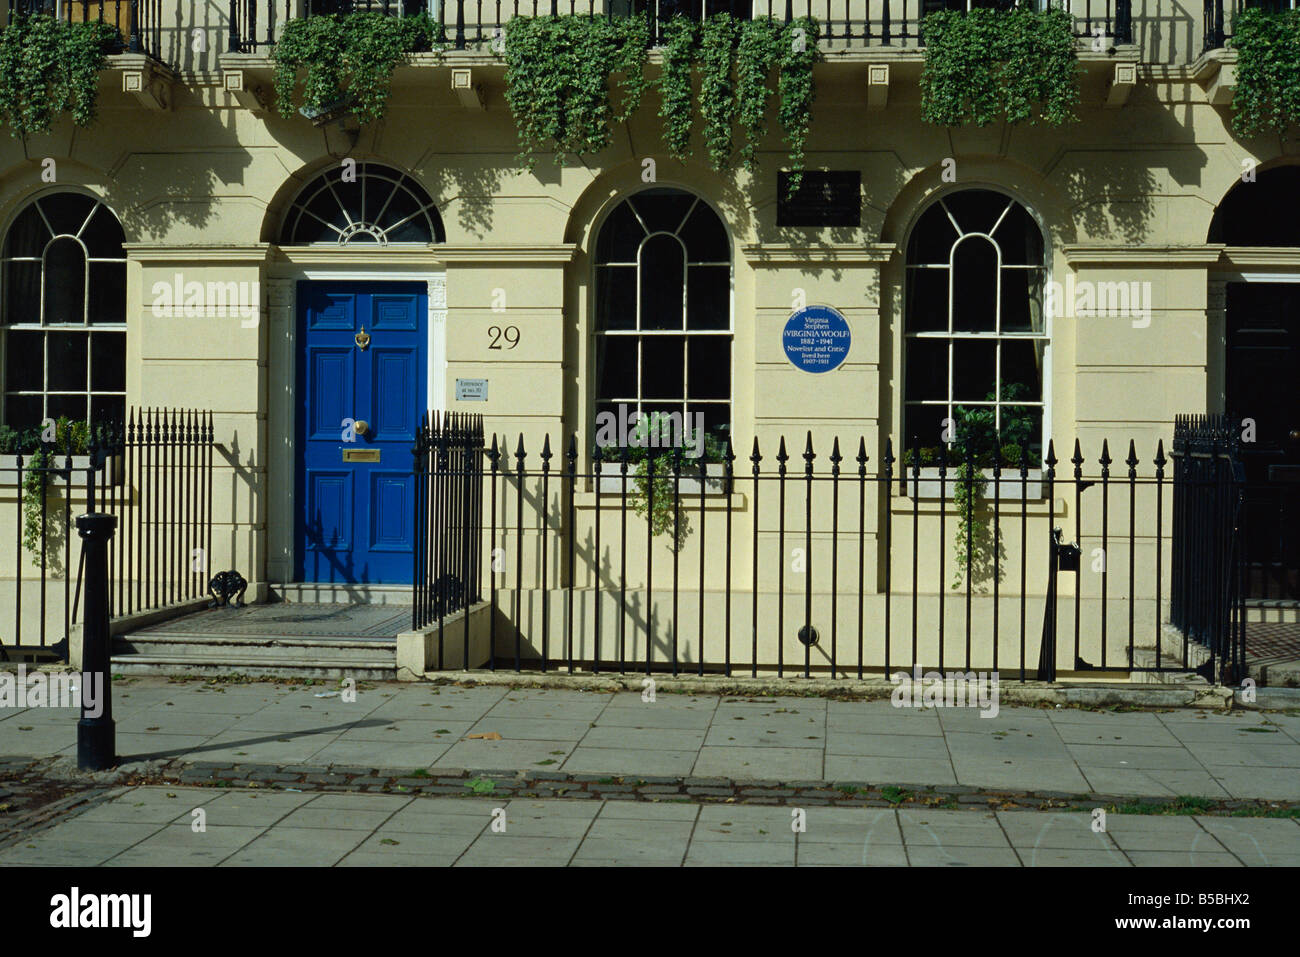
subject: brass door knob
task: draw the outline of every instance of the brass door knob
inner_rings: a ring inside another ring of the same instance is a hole
[[[354,423],[354,430],[356,434],[362,436],[366,435],[369,430],[369,424],[363,420],[357,419]]]

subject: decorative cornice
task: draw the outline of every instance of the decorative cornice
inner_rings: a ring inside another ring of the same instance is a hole
[[[1300,249],[1271,247],[1224,247],[1217,264],[1222,267],[1233,268],[1249,267],[1254,269],[1263,268],[1291,269],[1300,268]]]
[[[742,251],[749,264],[758,267],[778,267],[794,265],[823,268],[877,264],[887,262],[894,254],[897,248],[893,243],[872,244],[839,244],[835,243],[791,244],[758,244],[742,245]]]
[[[1156,246],[1066,245],[1061,250],[1070,264],[1102,265],[1106,264],[1178,266],[1192,267],[1213,265],[1217,262],[1224,247],[1220,244],[1205,244],[1201,245],[1177,246],[1166,245]]]
[[[238,245],[170,245],[147,243],[123,243],[129,260],[143,262],[261,262],[266,260],[272,247],[268,244]]]

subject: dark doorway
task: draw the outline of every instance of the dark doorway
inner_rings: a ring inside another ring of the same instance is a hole
[[[1300,600],[1300,283],[1232,282],[1226,286],[1226,410],[1242,427],[1241,455],[1247,484],[1244,549],[1249,571],[1247,598]]]

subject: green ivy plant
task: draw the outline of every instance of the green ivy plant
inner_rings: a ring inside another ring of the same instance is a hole
[[[99,72],[105,67],[107,54],[121,43],[121,36],[116,29],[100,21],[69,23],[49,15],[17,15],[0,33],[0,123],[8,127],[12,136],[25,140],[29,135],[48,131],[58,116],[68,112],[77,126],[88,127],[96,117]]]
[[[73,421],[61,416],[56,422],[54,443],[40,444],[40,430],[32,430],[22,435],[6,428],[0,438],[0,451],[31,452],[24,458],[22,545],[35,562],[41,559],[41,547],[44,540],[47,567],[56,578],[63,574],[61,559],[65,535],[62,498],[58,480],[52,480],[43,469],[64,467],[67,455],[86,455],[90,436],[90,426],[84,421]]]
[[[639,107],[646,84],[644,69],[649,41],[649,23],[644,16],[613,18],[594,16],[514,16],[505,26],[506,96],[520,136],[519,164],[532,171],[536,152],[548,146],[556,152],[556,163],[563,163],[566,156],[596,153],[608,147],[612,139],[611,123],[625,121]],[[621,75],[621,101],[616,112],[610,100],[609,79],[614,74]]]
[[[408,17],[393,17],[375,12],[356,12],[342,16],[333,14],[290,19],[272,51],[277,111],[289,119],[298,107],[314,113],[345,102],[362,124],[383,118],[389,96],[393,71],[408,54],[425,51],[440,52],[444,49],[442,25],[423,13]],[[301,96],[295,104],[300,69],[306,67]]]
[[[1078,120],[1075,110],[1079,102],[1078,66],[1072,16],[1059,8],[1039,11],[1025,6],[1007,10],[980,8],[967,12],[939,11],[925,16],[921,28],[925,46],[925,58],[920,82],[923,120],[936,125],[954,127],[972,123],[982,127],[999,119],[1011,124],[1043,122],[1057,126]]]
[[[813,65],[817,55],[818,21],[808,16],[786,24],[768,17],[742,21],[720,13],[700,24],[690,17],[672,17],[663,26],[662,68],[657,82],[665,148],[680,161],[691,155],[692,130],[697,112],[701,118],[709,166],[718,171],[731,167],[736,125],[743,136],[737,158],[745,169],[752,169],[757,146],[765,134],[765,120],[773,73],[777,74],[780,125],[790,151],[791,189],[798,189],[814,96]],[[507,95],[521,139],[520,164],[532,170],[537,150],[549,144],[562,162],[565,155],[597,153],[611,143],[610,122],[625,122],[639,106],[646,84],[644,69],[649,41],[649,22],[641,16],[615,18],[571,16],[513,17],[506,26]],[[616,116],[609,105],[608,77],[622,73],[624,96]],[[692,74],[700,69],[698,96]]]
[[[1272,132],[1284,137],[1300,122],[1300,10],[1294,9],[1270,12],[1259,9],[1248,9],[1237,14],[1233,26],[1231,45],[1237,52],[1236,85],[1233,98],[1232,129],[1238,136],[1249,137]]]

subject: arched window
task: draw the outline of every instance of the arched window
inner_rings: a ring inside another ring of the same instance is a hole
[[[1234,246],[1285,247],[1300,246],[1300,166],[1291,165],[1278,167],[1258,172],[1254,181],[1237,183],[1215,210],[1207,241]]]
[[[351,244],[425,244],[446,242],[441,216],[429,195],[412,177],[390,167],[362,161],[354,166],[334,166],[314,179],[297,195],[285,219],[281,240],[284,245],[328,244],[341,246]]]
[[[652,187],[618,203],[601,227],[596,244],[596,413],[611,412],[618,418],[621,405],[627,418],[659,412],[680,414],[689,428],[702,421],[707,434],[721,440],[730,427],[732,327],[730,243],[722,221],[709,205],[687,191]]]
[[[38,427],[44,418],[99,422],[122,418],[125,402],[126,272],[123,229],[112,211],[99,200],[79,193],[63,192],[44,195],[27,204],[9,227],[3,245],[4,423],[19,430]]]
[[[907,243],[903,437],[909,448],[937,448],[943,441],[945,419],[956,419],[958,443],[971,439],[986,452],[996,435],[1002,444],[1025,446],[1033,462],[1041,452],[1044,396],[1043,363],[1048,342],[1043,307],[1045,274],[1043,234],[1028,210],[1008,196],[991,190],[972,189],[946,195],[928,208],[918,220]]]

